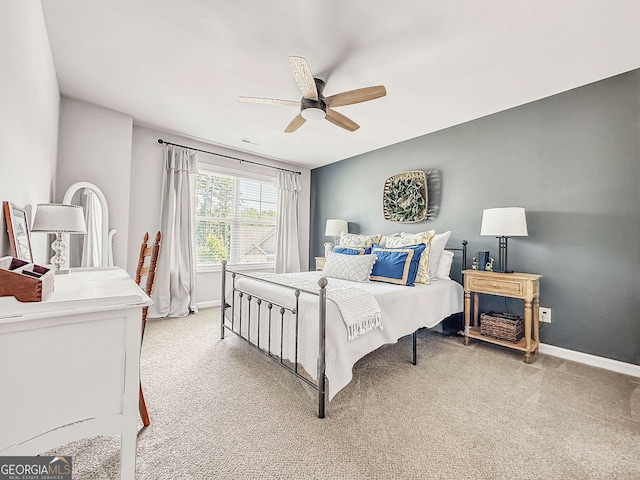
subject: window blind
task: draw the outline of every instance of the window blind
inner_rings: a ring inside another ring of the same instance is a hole
[[[277,202],[277,191],[271,178],[257,178],[220,172],[200,164],[196,180],[195,197],[196,233],[196,264],[200,266],[220,264],[225,259],[231,264],[252,264],[271,263],[275,262]]]

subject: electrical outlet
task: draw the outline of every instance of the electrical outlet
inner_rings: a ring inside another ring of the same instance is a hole
[[[551,308],[545,307],[540,307],[539,310],[539,321],[542,322],[547,323],[551,323]]]

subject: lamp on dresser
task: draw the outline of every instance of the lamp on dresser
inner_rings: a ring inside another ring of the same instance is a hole
[[[77,205],[59,204],[50,203],[52,204],[38,204],[36,210],[32,232],[55,233],[56,237],[51,247],[55,253],[51,260],[56,273],[61,273],[61,270],[66,261],[64,254],[67,247],[67,243],[62,236],[63,233],[70,234],[82,234],[86,233],[86,226],[82,207]]]
[[[338,245],[342,232],[348,233],[348,224],[346,220],[338,219],[328,219],[326,223],[325,236],[333,236],[335,240],[335,245]]]
[[[525,209],[521,207],[504,207],[498,208],[485,209],[483,212],[481,230],[480,236],[494,236],[498,238],[499,242],[499,251],[498,268],[493,271],[505,273],[510,273],[507,266],[507,242],[509,237],[522,236],[528,236]]]

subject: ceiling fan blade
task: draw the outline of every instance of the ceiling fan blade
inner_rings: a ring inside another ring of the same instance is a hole
[[[290,133],[294,132],[307,121],[303,118],[301,114],[298,114],[289,124],[285,129],[285,133]]]
[[[373,86],[349,91],[330,96],[325,98],[325,102],[328,107],[336,107],[360,103],[382,97],[386,95],[386,90],[384,86]]]
[[[294,77],[299,88],[302,94],[303,98],[318,101],[318,94],[316,84],[310,68],[306,60],[302,57],[294,56],[290,56],[289,58]]]
[[[243,102],[250,103],[273,105],[296,106],[300,106],[300,102],[291,100],[285,100],[265,98],[239,96],[238,99]]]
[[[361,127],[357,124],[347,117],[341,114],[334,110],[327,108],[326,113],[326,120],[327,120],[335,125],[352,132]]]

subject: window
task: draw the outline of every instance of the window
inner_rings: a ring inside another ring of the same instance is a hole
[[[200,266],[220,264],[225,258],[230,264],[271,263],[275,262],[277,199],[277,194],[273,179],[244,177],[212,170],[201,164],[196,178],[195,199],[196,231],[196,264]]]

